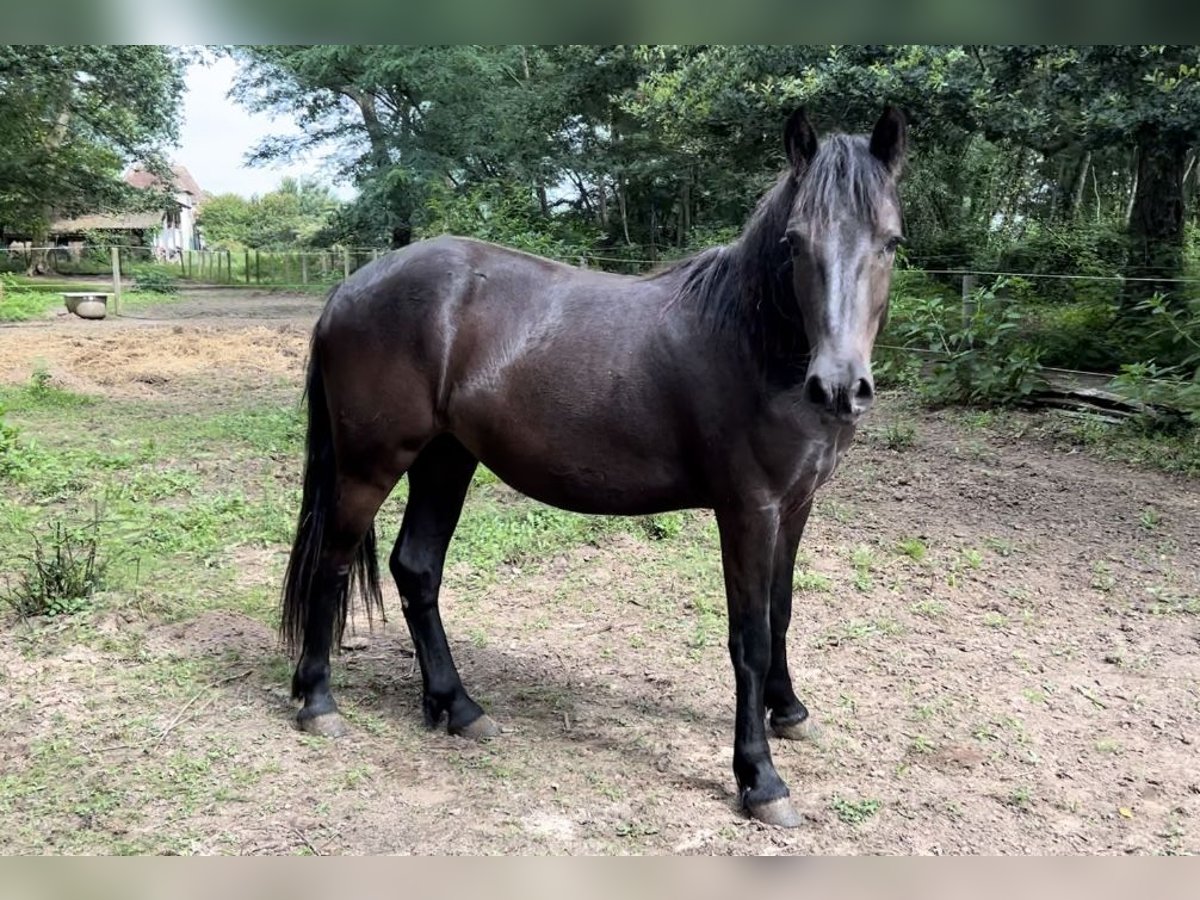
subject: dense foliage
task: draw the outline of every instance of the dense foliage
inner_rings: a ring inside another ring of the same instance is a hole
[[[813,46],[601,47],[267,47],[235,49],[246,65],[237,96],[250,107],[298,116],[304,136],[268,141],[257,152],[265,159],[331,146],[361,197],[342,224],[368,243],[387,240],[399,245],[444,223],[429,205],[433,196],[469,197],[502,184],[545,222],[577,221],[584,251],[633,244],[651,254],[698,243],[697,236],[738,225],[766,179],[781,163],[778,130],[787,112],[802,102],[825,128],[863,129],[886,98],[903,105],[913,121],[915,154],[905,185],[913,261],[935,267],[1025,265],[1034,273],[1067,265],[1081,274],[1172,278],[1186,270],[1187,222],[1195,222],[1195,146],[1200,135],[1200,49],[1193,47]]]
[[[200,223],[207,246],[213,249],[238,250],[245,248],[260,249],[290,249],[307,246],[324,246],[329,240],[328,227],[339,206],[328,186],[286,177],[277,189],[261,196],[253,196],[247,199],[235,194],[222,194],[208,199],[201,210]]]

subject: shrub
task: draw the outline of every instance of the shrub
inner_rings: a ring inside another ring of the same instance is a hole
[[[178,292],[178,280],[176,276],[160,267],[146,265],[144,266],[134,267],[135,286],[138,291],[161,294],[172,294]]]
[[[1055,227],[1044,223],[1032,229],[1021,241],[1000,252],[997,264],[1001,271],[1028,273],[1035,275],[1091,275],[1106,278],[1119,275],[1126,261],[1128,251],[1127,238],[1122,232],[1110,227],[1078,224],[1067,227]],[[1047,278],[1036,279],[1038,294],[1045,299],[1060,301],[1075,301],[1110,302],[1115,300],[1121,288],[1120,282],[1103,280]]]
[[[1123,365],[1119,374],[1112,382],[1113,389],[1131,401],[1170,412],[1143,417],[1143,423],[1157,428],[1200,427],[1200,300],[1193,300],[1185,309],[1169,303],[1159,294],[1139,303],[1134,311],[1146,315],[1145,340],[1150,345],[1157,345],[1175,364],[1161,363],[1154,359]]]
[[[964,403],[987,405],[1008,405],[1024,400],[1039,387],[1042,349],[1021,339],[1020,330],[1022,315],[1017,306],[996,296],[1005,286],[1005,279],[999,279],[992,285],[975,291],[975,312],[965,320],[961,300],[941,296],[925,297],[899,296],[893,302],[891,333],[904,350],[882,349],[880,370],[888,379],[915,386],[929,401],[939,404]],[[931,356],[922,366],[921,357],[909,350],[926,350]]]
[[[16,583],[7,585],[0,597],[20,618],[74,614],[86,609],[95,592],[103,587],[106,564],[98,557],[99,517],[98,511],[89,526],[82,529],[69,528],[59,519],[46,541],[34,535],[32,553],[14,558],[22,566],[16,574]]]

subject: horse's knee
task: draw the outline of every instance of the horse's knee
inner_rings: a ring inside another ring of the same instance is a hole
[[[422,559],[421,554],[413,552],[402,546],[396,546],[389,559],[389,568],[396,582],[406,613],[411,609],[424,607],[434,604],[440,585],[440,574],[433,562]]]

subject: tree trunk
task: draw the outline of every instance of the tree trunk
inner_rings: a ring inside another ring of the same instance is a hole
[[[1011,228],[1020,207],[1020,202],[1023,191],[1023,184],[1026,164],[1028,156],[1028,149],[1021,146],[1016,157],[1012,176],[1002,201],[1002,220],[1005,228]]]
[[[597,181],[598,207],[598,213],[599,223],[602,228],[607,229],[609,221],[606,184],[603,176],[598,176]]]
[[[30,259],[27,275],[35,275],[44,274],[49,270],[50,264],[48,255],[45,249],[49,242],[49,225],[52,220],[53,210],[48,200],[43,206],[41,220],[33,231]],[[68,127],[72,117],[72,111],[70,107],[71,79],[68,75],[63,93],[61,110],[55,124],[45,143],[45,148],[48,155],[53,157],[66,140]]]
[[[632,246],[632,242],[630,238],[627,212],[626,191],[625,179],[623,175],[618,177],[617,197],[623,232],[625,240],[627,246]]]
[[[1126,294],[1128,301],[1135,302],[1156,292],[1166,294],[1177,293],[1178,286],[1169,280],[1179,277],[1183,269],[1184,231],[1183,182],[1187,147],[1154,130],[1144,129],[1139,137],[1136,189],[1129,227],[1130,255],[1125,275],[1132,278],[1145,278],[1151,280],[1128,283]]]
[[[27,276],[48,274],[49,269],[49,258],[45,248],[48,246],[49,238],[48,224],[44,224],[47,220],[43,217],[43,222],[38,224],[32,231],[31,237],[29,262],[26,272]],[[48,209],[44,215],[49,216]]]
[[[537,198],[540,214],[544,218],[549,218],[550,212],[546,187],[540,176],[535,176],[534,183],[535,193]],[[520,45],[522,59],[524,80],[527,85],[531,80],[531,71],[527,49],[525,45]]]
[[[1138,191],[1139,180],[1140,150],[1135,147],[1134,154],[1131,166],[1131,173],[1130,189],[1124,215],[1124,222],[1126,229],[1130,229],[1134,207]]]
[[[687,247],[691,228],[691,172],[689,168],[682,185],[680,193],[680,219],[678,232],[678,245],[681,249]]]
[[[1078,220],[1083,196],[1091,161],[1092,154],[1090,150],[1086,150],[1081,157],[1075,173],[1072,190],[1065,217],[1069,221]]]

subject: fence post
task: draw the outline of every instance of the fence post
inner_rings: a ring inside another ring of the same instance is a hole
[[[964,274],[962,285],[962,322],[964,332],[969,330],[977,310],[977,299],[975,294],[977,278],[976,274]]]
[[[351,273],[351,269],[350,248],[347,246],[343,248],[343,261],[344,279],[348,279]]]
[[[579,267],[584,269],[588,268],[586,256],[579,256]]]
[[[244,271],[245,283],[249,286],[251,279],[251,274],[249,258],[249,250],[244,248]]]
[[[119,247],[114,246],[110,248],[111,257],[114,303],[114,314],[120,315],[121,291],[120,256],[120,251]]]
[[[301,282],[303,285],[307,285],[308,281],[308,276],[307,255],[302,251],[300,254]]]
[[[379,259],[380,255],[380,250],[375,248],[372,252],[372,260],[374,261]]]
[[[261,284],[261,266],[260,253],[258,249],[255,249],[255,282]]]

